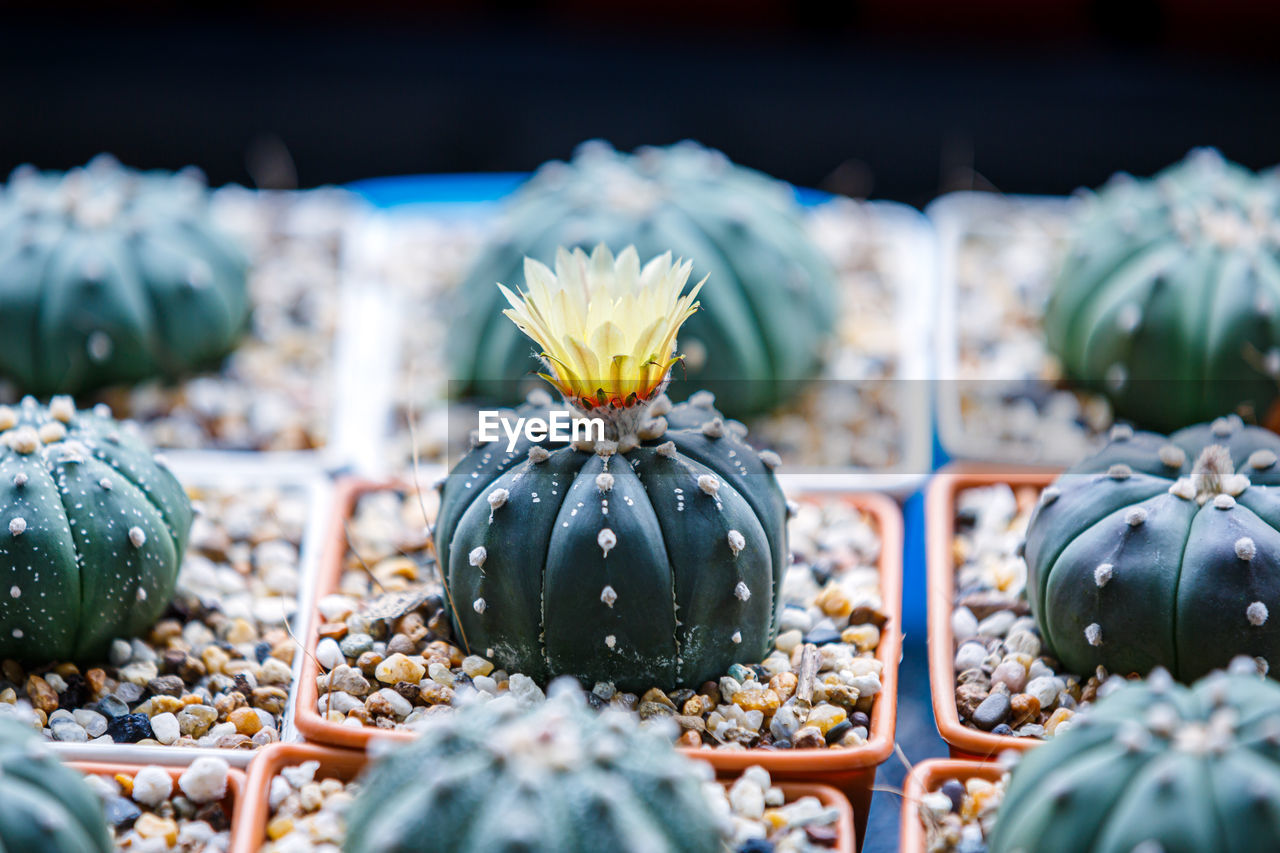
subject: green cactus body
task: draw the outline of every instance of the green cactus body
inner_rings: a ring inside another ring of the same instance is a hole
[[[734,165],[721,154],[690,142],[623,155],[600,141],[581,146],[571,163],[548,163],[513,198],[504,214],[498,238],[481,256],[461,286],[459,315],[451,333],[452,375],[462,394],[509,400],[522,379],[534,383],[539,364],[528,340],[500,315],[504,302],[494,283],[519,283],[525,256],[551,264],[559,246],[634,245],[643,259],[666,253],[695,260],[694,281],[709,275],[715,286],[703,296],[703,309],[685,325],[679,340],[686,363],[676,373],[672,396],[683,399],[693,389],[708,389],[734,404],[728,414],[736,417],[772,408],[818,371],[825,343],[833,332],[837,309],[835,273],[808,235],[790,187],[755,171]]]
[[[1026,542],[1027,588],[1034,616],[1049,648],[1074,673],[1092,673],[1098,664],[1117,674],[1144,673],[1159,665],[1186,682],[1245,654],[1280,663],[1280,616],[1269,618],[1270,609],[1280,607],[1280,490],[1269,487],[1280,485],[1280,437],[1231,416],[1176,432],[1168,437],[1116,427],[1105,449],[1065,473],[1044,492],[1029,525]]]
[[[550,700],[524,712],[510,695],[429,721],[418,740],[392,750],[362,775],[360,792],[348,815],[344,853],[513,853],[597,853],[718,853],[726,848],[721,825],[702,786],[712,778],[699,764],[675,752],[667,735],[640,727],[618,711],[596,713],[587,709],[577,689],[561,691],[558,684]]]
[[[38,851],[46,853],[112,853],[116,848],[104,819],[101,802],[79,774],[59,763],[30,727],[12,720],[0,719],[0,852]]]
[[[1126,685],[1099,702],[1054,740],[1024,755],[1015,767],[990,839],[991,853],[1260,853],[1280,849],[1280,685],[1233,668],[1234,674],[1215,673],[1189,688],[1175,684],[1166,672],[1154,671],[1147,682]],[[1253,668],[1253,662],[1245,660],[1240,670]]]
[[[460,461],[445,481],[435,535],[436,552],[449,581],[456,637],[509,670],[543,681],[552,676],[571,675],[586,683],[613,682],[621,689],[697,684],[722,675],[733,662],[762,660],[776,631],[781,581],[787,560],[786,501],[772,471],[778,457],[753,450],[716,412],[706,392],[673,407],[662,397],[648,410],[640,441],[625,449],[612,440],[575,446],[523,439],[508,453],[505,440],[476,446]],[[550,397],[543,392],[515,412],[521,417],[550,416]]]
[[[62,174],[37,172],[29,167],[16,171],[0,195],[0,374],[12,379],[22,391],[40,395],[86,392],[109,385],[159,377],[170,378],[214,365],[228,353],[246,328],[249,314],[245,256],[209,221],[208,194],[202,181],[189,173],[136,172],[102,156],[84,167]]]
[[[112,639],[144,632],[159,618],[171,598],[193,516],[189,500],[176,478],[154,458],[146,447],[104,411],[77,411],[68,397],[55,398],[46,408],[28,397],[17,407],[0,407],[0,657],[32,662],[97,659],[104,656]]]
[[[1224,160],[1213,150],[1200,150],[1148,181],[1121,176],[1087,199],[1075,224],[1044,320],[1048,343],[1071,378],[1108,395],[1118,416],[1164,432],[1246,407],[1261,417],[1277,396],[1280,360],[1280,183],[1274,176],[1259,176]]]

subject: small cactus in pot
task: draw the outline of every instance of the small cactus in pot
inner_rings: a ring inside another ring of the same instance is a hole
[[[101,801],[79,774],[60,764],[30,728],[12,719],[0,717],[0,851],[43,851],[47,853],[112,853],[116,848],[104,818]]]
[[[729,837],[727,802],[715,782],[709,766],[678,754],[661,731],[640,727],[622,711],[590,711],[576,685],[555,684],[550,699],[528,710],[510,695],[428,721],[416,742],[392,747],[364,774],[361,792],[349,811],[344,853],[454,853],[509,853],[513,851],[619,851],[623,853],[722,853]]]
[[[592,253],[560,251],[554,272],[536,261],[526,262],[527,293],[504,291],[512,307],[506,314],[543,348],[548,380],[562,393],[575,418],[597,418],[605,435],[568,442],[522,435],[510,449],[505,442],[480,443],[461,459],[444,483],[434,543],[451,598],[455,633],[463,643],[507,669],[544,681],[554,675],[572,675],[586,683],[613,682],[621,689],[697,684],[720,675],[735,661],[763,659],[776,631],[787,551],[787,504],[772,470],[779,462],[774,453],[757,453],[715,409],[708,394],[673,407],[662,392],[673,364],[676,332],[696,307],[698,287],[681,297],[691,266],[660,255],[642,268],[634,248],[615,256],[601,245]],[[515,411],[516,416],[551,418],[556,410],[546,393]]]
[[[1258,676],[1254,662],[1246,658],[1232,665],[1230,673],[1217,672],[1189,687],[1178,686],[1165,670],[1155,670],[1145,682],[1128,683],[1099,701],[1053,741],[1023,755],[1013,772],[989,841],[991,853],[1185,853],[1258,853],[1280,849],[1280,686]]]
[[[54,659],[83,661],[103,658],[113,639],[141,634],[156,622],[172,596],[192,520],[192,507],[179,481],[151,452],[101,405],[92,411],[77,410],[69,397],[55,397],[46,407],[28,396],[18,407],[0,406],[0,656],[34,664]]]
[[[198,173],[136,172],[105,156],[67,173],[41,173],[28,166],[18,169],[0,191],[0,375],[13,380],[22,392],[40,395],[89,392],[102,387],[159,377],[169,379],[216,365],[233,347],[248,325],[247,261],[240,248],[210,222],[207,188]]]
[[[1097,665],[1119,674],[1146,673],[1160,665],[1183,681],[1194,679],[1242,654],[1280,664],[1280,617],[1271,614],[1280,604],[1280,490],[1270,488],[1280,484],[1280,437],[1230,416],[1164,436],[1117,425],[1103,451],[1070,469],[1044,490],[1028,528],[1025,550],[1028,594],[1033,614],[1049,649],[1074,673],[1092,673]]]

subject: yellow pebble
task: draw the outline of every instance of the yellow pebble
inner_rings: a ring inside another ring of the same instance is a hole
[[[843,618],[848,617],[852,610],[852,603],[842,588],[835,581],[831,581],[824,587],[815,600],[815,604],[827,615],[834,618]]]
[[[847,628],[842,632],[841,637],[842,642],[852,645],[860,652],[873,650],[878,646],[880,639],[880,630],[875,624],[865,624]]]
[[[176,713],[184,707],[183,701],[176,697],[165,695],[159,695],[154,697],[150,700],[151,708],[153,712],[152,716],[165,712]]]
[[[845,709],[834,705],[820,705],[811,711],[806,721],[806,725],[816,727],[824,736],[834,727],[847,719],[847,713]]]
[[[143,812],[134,825],[134,830],[144,838],[163,838],[168,846],[172,846],[177,843],[178,833],[177,823],[171,819],[162,818],[150,812]]]
[[[1054,735],[1060,724],[1074,716],[1074,712],[1066,708],[1059,708],[1054,711],[1046,722],[1045,727],[1045,733],[1050,736]]]
[[[235,725],[238,733],[249,736],[256,734],[262,727],[262,723],[257,711],[251,708],[246,707],[233,710],[228,717],[228,721]]]
[[[126,774],[121,773],[114,776],[115,781],[121,786],[123,796],[127,797],[131,796],[133,787],[133,777]]]
[[[291,818],[287,817],[278,817],[269,822],[266,830],[268,838],[273,841],[281,838],[293,830],[294,824]]]
[[[763,815],[763,819],[770,828],[770,832],[780,829],[787,825],[787,818],[778,809],[767,809]]]
[[[218,673],[222,672],[224,667],[230,662],[231,658],[225,651],[216,646],[210,645],[205,648],[201,653],[201,657],[209,673]]]
[[[745,711],[759,710],[768,715],[773,714],[781,705],[780,697],[773,689],[741,689],[733,696],[733,702]]]

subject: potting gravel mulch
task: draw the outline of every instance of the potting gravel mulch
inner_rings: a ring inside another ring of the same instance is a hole
[[[980,197],[981,213],[969,216],[959,240],[955,265],[957,354],[956,368],[966,456],[1024,462],[1073,460],[1099,448],[1113,418],[1108,401],[1099,395],[1066,389],[1058,361],[1047,349],[1041,324],[1067,233],[1069,206],[1040,204],[995,195]]]
[[[992,829],[1010,777],[1007,771],[997,783],[975,777],[963,781],[950,779],[936,790],[926,793],[919,804],[919,813],[926,830],[926,853],[984,853],[988,850],[987,839]]]
[[[840,198],[807,213],[811,234],[839,271],[841,306],[836,344],[821,378],[784,408],[752,422],[749,440],[777,451],[787,463],[814,466],[853,466],[882,470],[903,461],[908,420],[924,416],[914,409],[919,383],[902,382],[902,338],[898,303],[903,274],[885,223],[870,205]],[[401,214],[389,217],[377,237],[384,248],[360,275],[386,283],[397,298],[405,330],[396,387],[390,448],[393,470],[406,471],[414,453],[408,422],[413,417],[420,460],[439,463],[457,459],[467,448],[467,440],[476,423],[476,407],[460,402],[447,404],[450,394],[444,348],[451,316],[450,298],[497,221],[477,218],[442,219]]]
[[[232,186],[215,191],[211,203],[214,221],[243,245],[250,259],[249,292],[254,307],[248,334],[219,369],[175,383],[149,382],[130,388],[111,389],[81,403],[107,402],[118,417],[138,420],[152,446],[177,449],[304,450],[325,446],[330,434],[334,338],[337,330],[345,230],[365,209],[355,194],[332,188],[295,192],[260,192]],[[10,389],[0,391],[0,397],[12,402],[18,395]]]
[[[1123,678],[1108,675],[1102,667],[1092,674],[1068,673],[1055,659],[1043,653],[1040,634],[1031,616],[1026,591],[1027,569],[1019,550],[1041,490],[1031,486],[1011,487],[1003,484],[962,490],[957,494],[952,558],[955,566],[955,600],[952,616],[955,656],[955,698],[960,721],[966,726],[999,735],[1044,739],[1068,728],[1077,711],[1121,684]]]
[[[681,726],[680,745],[721,749],[768,748],[835,749],[862,745],[868,737],[869,715],[881,687],[882,665],[874,656],[885,622],[876,563],[881,545],[874,521],[835,496],[820,502],[802,501],[789,527],[793,560],[783,583],[784,608],[775,650],[764,660],[736,663],[718,681],[668,692],[655,687],[639,695],[615,690],[612,684],[597,684],[587,697],[592,706],[623,708],[642,719],[671,718]],[[347,525],[349,547],[338,591],[320,598],[318,712],[327,722],[384,729],[411,728],[420,720],[450,711],[461,693],[478,692],[483,699],[510,692],[529,704],[544,700],[543,691],[530,677],[497,669],[493,662],[455,646],[444,608],[423,512],[415,493],[387,489],[362,494]],[[436,492],[424,493],[428,517],[435,517]]]
[[[285,624],[296,615],[299,584],[299,549],[308,514],[308,497],[303,490],[255,483],[252,487],[187,487],[197,511],[172,604],[160,622],[144,638],[114,641],[108,659],[91,666],[58,661],[26,669],[11,659],[0,662],[0,713],[16,714],[42,730],[46,738],[67,743],[136,743],[144,745],[252,749],[278,741],[292,685],[292,661],[298,646]]]
[[[175,783],[167,769],[148,765],[133,773],[119,773],[113,776],[89,774],[85,778],[103,802],[104,810],[117,850],[133,853],[216,853],[230,849],[231,815],[223,803],[228,789],[229,766],[219,758],[200,758],[182,772]]]
[[[832,848],[837,839],[838,810],[824,806],[816,798],[806,797],[787,803],[783,791],[772,784],[769,774],[760,767],[751,767],[727,791],[719,783],[708,780],[705,784],[708,808],[732,822],[731,850],[746,853],[814,853]],[[360,789],[360,781],[344,782],[335,778],[316,778],[320,762],[310,761],[284,768],[272,781],[269,793],[270,816],[261,853],[305,853],[337,851],[345,838],[346,814]]]

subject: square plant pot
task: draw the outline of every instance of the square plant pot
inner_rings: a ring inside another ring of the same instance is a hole
[[[247,807],[245,798],[246,788],[246,775],[241,769],[232,768],[228,771],[226,793],[220,804],[230,826],[229,832],[233,839],[236,826]],[[70,761],[66,764],[73,769],[87,776],[92,775],[112,778],[123,775],[133,778],[147,763],[103,761]],[[163,768],[171,778],[173,786],[173,795],[180,795],[179,779],[188,768],[184,766],[167,766]]]
[[[955,760],[931,759],[916,765],[907,776],[901,815],[900,848],[901,853],[928,853],[928,831],[921,813],[920,804],[925,795],[939,790],[944,783],[954,779],[963,783],[975,778],[994,783],[998,782],[1005,773],[1004,768],[995,763]]]
[[[930,313],[920,307],[933,303],[935,239],[929,221],[913,208],[893,202],[861,202],[811,193],[824,199],[806,208],[813,234],[838,269],[843,304],[838,343],[821,378],[774,414],[749,421],[752,434],[781,454],[788,472],[837,481],[842,488],[910,494],[931,472]],[[454,461],[476,423],[476,407],[450,399],[448,361],[444,349],[453,312],[448,307],[454,288],[464,279],[477,252],[494,231],[501,208],[492,197],[470,202],[454,181],[433,191],[448,195],[448,203],[397,203],[368,217],[362,233],[352,240],[358,278],[367,292],[382,294],[391,306],[384,312],[397,321],[377,336],[381,351],[373,358],[391,372],[369,375],[367,382],[393,381],[391,409],[383,411],[384,466],[377,470],[399,476],[407,469],[415,439],[422,461],[443,465]],[[431,195],[433,175],[403,179],[413,200]],[[375,198],[400,197],[387,188],[395,179],[381,179]],[[407,427],[411,418],[417,424],[414,436]]]
[[[294,767],[308,761],[319,761],[316,779],[336,779],[345,783],[354,779],[369,761],[365,753],[310,745],[279,744],[266,749],[251,765],[244,791],[244,804],[233,830],[231,853],[256,853],[268,839],[268,827],[272,819],[272,812],[269,802],[272,782],[284,768]],[[841,813],[836,824],[836,842],[830,849],[839,853],[853,853],[856,849],[854,830],[854,813],[848,801],[840,792],[826,785],[780,782],[788,803],[809,795],[818,799],[824,807],[834,807]]]
[[[865,568],[878,587],[879,612],[884,618],[874,656],[880,671],[880,688],[870,707],[865,741],[855,746],[811,749],[720,749],[709,747],[682,747],[688,754],[711,763],[720,775],[735,776],[751,765],[762,765],[776,781],[819,781],[839,787],[852,801],[859,820],[865,820],[876,769],[893,751],[896,708],[897,669],[902,643],[900,623],[902,521],[898,506],[881,494],[813,492],[795,495],[820,507],[825,502],[873,521],[879,538],[875,569]],[[314,618],[298,695],[297,726],[308,741],[363,750],[374,737],[412,738],[412,731],[329,721],[318,710],[320,668],[316,654],[323,618],[318,613]],[[348,563],[348,537],[352,518],[362,497],[373,493],[411,491],[409,487],[391,483],[348,480],[340,484],[315,594],[317,604],[339,589]],[[411,602],[426,597],[403,591],[392,594]]]
[[[172,460],[171,468],[202,511],[197,516],[173,600],[180,606],[175,626],[171,610],[161,623],[175,639],[202,638],[188,657],[200,660],[171,669],[156,668],[183,681],[180,695],[210,686],[203,680],[215,664],[239,671],[238,660],[256,666],[264,693],[250,698],[272,721],[281,741],[302,739],[293,722],[303,659],[297,638],[305,637],[312,609],[311,590],[329,512],[330,482],[306,465],[269,464],[231,456],[230,458]],[[257,746],[246,732],[254,726],[247,718],[225,747],[78,740],[103,735],[82,725],[76,740],[54,740],[49,745],[63,759],[185,765],[201,756],[219,756],[234,766],[247,766]],[[109,659],[79,669],[91,684],[99,676],[119,686],[102,692],[117,696],[131,714],[141,708],[150,718],[167,713],[179,718],[191,703],[217,713],[203,734],[229,721],[232,709],[215,708],[230,691],[218,691],[213,706],[194,702],[169,709],[152,702],[160,695],[143,683],[123,694],[129,665],[145,661],[135,646],[126,662],[114,665]],[[32,692],[31,674],[43,678],[58,669],[56,664],[33,668],[18,685],[20,697],[54,715],[66,695],[36,683]],[[90,696],[76,710],[99,710],[102,699]],[[170,647],[147,644],[163,665],[164,651]],[[271,652],[293,648],[290,661],[283,661]],[[275,659],[269,678],[261,668]]]
[[[1059,466],[1071,464],[1101,445],[1112,420],[1110,407],[1101,396],[1066,389],[1059,384],[1060,366],[1047,348],[1041,324],[1075,200],[1064,197],[1007,196],[982,192],[961,192],[944,195],[926,208],[938,238],[938,297],[936,303],[936,406],[939,443],[950,459]]]
[[[1034,491],[1036,495],[1056,478],[1057,470],[987,465],[975,463],[955,463],[937,472],[927,494],[926,521],[928,575],[928,642],[930,679],[933,708],[939,733],[948,744],[952,758],[990,760],[1006,750],[1027,750],[1041,743],[1041,738],[994,734],[962,721],[956,697],[957,675],[955,663],[957,651],[953,628],[953,615],[956,604],[956,516],[958,496],[966,490],[994,486],[1006,486]],[[998,609],[1009,600],[996,598],[990,606]]]

